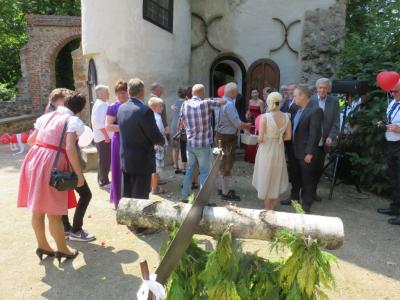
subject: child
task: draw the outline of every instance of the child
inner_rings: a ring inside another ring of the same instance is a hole
[[[161,114],[164,108],[163,101],[162,99],[155,97],[151,97],[148,102],[149,107],[153,110],[156,122],[157,125],[160,131],[164,136],[165,140],[165,145],[155,145],[156,173],[152,174],[151,184],[152,194],[157,195],[167,192],[158,186],[159,176],[160,171],[164,167],[164,163],[165,149],[167,145],[166,132],[162,120]]]

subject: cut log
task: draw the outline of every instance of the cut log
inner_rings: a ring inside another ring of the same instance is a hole
[[[205,207],[203,213],[203,217],[197,231],[198,234],[203,234],[215,237],[221,234],[231,225],[233,225],[232,234],[235,238],[265,240],[271,240],[276,232],[285,229],[304,234],[318,240],[326,249],[338,249],[343,245],[344,239],[344,228],[341,219],[336,217],[329,217],[314,215],[289,213],[273,211],[240,208],[235,206],[227,206],[223,207]],[[164,200],[160,201],[124,198],[120,201],[117,213],[117,222],[122,225],[153,228],[164,228],[176,221],[180,223],[184,220],[191,205]]]

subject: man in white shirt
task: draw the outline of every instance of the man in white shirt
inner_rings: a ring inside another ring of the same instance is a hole
[[[387,116],[386,135],[388,154],[387,158],[389,175],[391,182],[392,194],[391,198],[392,201],[389,208],[378,208],[378,213],[394,216],[394,218],[389,219],[388,222],[393,225],[400,225],[400,80],[391,92],[393,96],[394,100],[391,101],[387,109]]]
[[[95,87],[96,96],[96,100],[93,106],[91,118],[92,125],[94,137],[94,141],[98,152],[98,183],[100,187],[106,187],[110,182],[108,177],[110,169],[111,155],[111,146],[110,142],[111,140],[109,134],[105,128],[105,123],[108,106],[107,102],[109,98],[109,88],[104,85],[99,85]]]

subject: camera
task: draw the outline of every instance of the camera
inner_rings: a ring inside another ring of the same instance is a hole
[[[378,120],[377,125],[379,129],[385,129],[386,131],[386,126],[390,124],[386,121],[379,121]]]

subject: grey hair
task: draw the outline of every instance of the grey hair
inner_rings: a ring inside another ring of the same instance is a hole
[[[192,88],[192,94],[194,94],[202,90],[206,90],[205,89],[204,85],[200,84],[195,84]]]
[[[96,98],[99,98],[101,93],[106,91],[109,92],[109,87],[105,85],[97,85],[95,88]]]
[[[141,79],[137,78],[132,78],[134,79],[130,79],[128,83],[128,92],[131,97],[133,97],[138,96],[143,90],[144,92],[144,83]]]
[[[328,78],[321,78],[317,80],[315,86],[316,87],[318,88],[319,85],[328,84],[329,91],[331,89],[332,85],[332,83],[330,79]]]
[[[227,84],[226,83],[224,90],[224,95],[226,95],[231,92],[235,90],[238,90],[238,85],[236,83],[232,82],[231,82]]]
[[[151,97],[148,102],[148,106],[150,106],[150,107],[152,106],[161,105],[165,102],[160,98],[156,97]]]
[[[281,85],[280,89],[281,93],[283,91],[287,91],[288,90],[288,86],[286,85]]]
[[[160,84],[161,83],[155,82],[151,84],[151,91],[152,91],[157,88],[161,88],[163,86]]]

